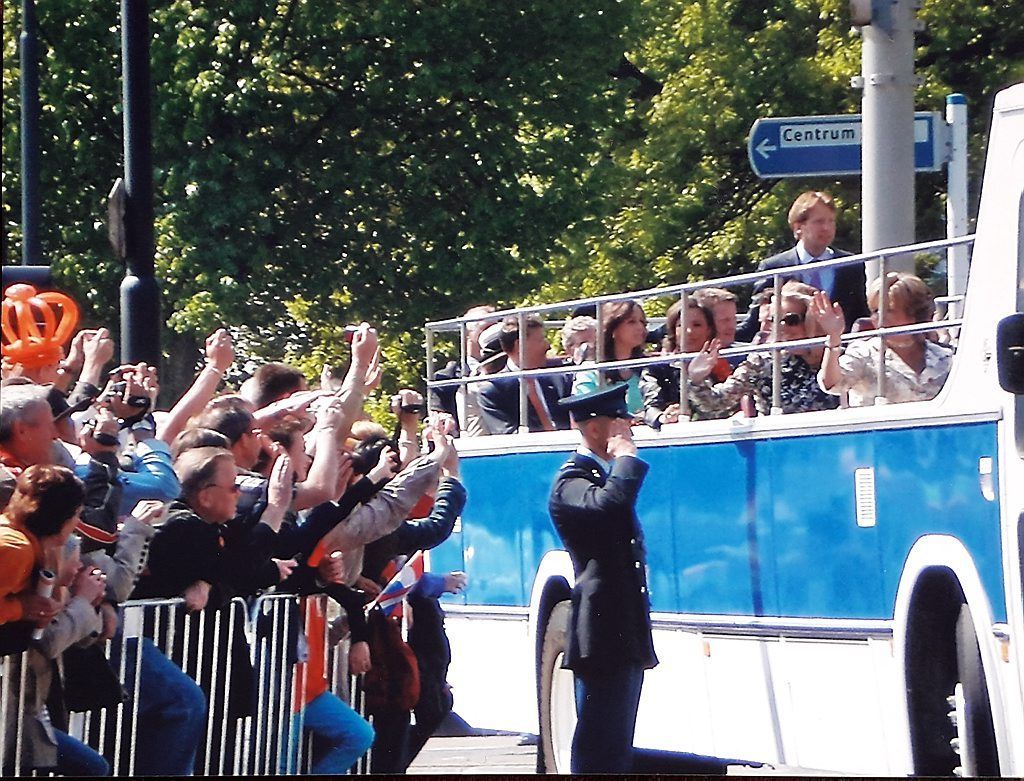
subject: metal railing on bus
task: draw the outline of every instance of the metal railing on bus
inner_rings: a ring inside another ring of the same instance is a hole
[[[884,322],[887,307],[889,282],[887,270],[887,259],[915,254],[934,253],[974,244],[975,236],[971,235],[878,250],[800,265],[628,292],[526,306],[429,322],[425,326],[427,389],[459,388],[492,380],[494,375],[471,372],[468,360],[467,333],[469,324],[484,321],[497,321],[514,316],[518,319],[518,333],[524,333],[527,316],[596,307],[597,360],[535,369],[502,369],[502,378],[519,379],[597,371],[601,383],[604,371],[680,363],[680,420],[689,417],[688,365],[700,352],[683,352],[609,361],[603,356],[602,305],[627,300],[643,301],[653,299],[675,297],[683,302],[679,326],[685,332],[688,316],[687,298],[693,293],[708,288],[731,288],[771,280],[773,321],[769,342],[720,350],[721,357],[740,356],[758,352],[770,352],[772,361],[772,395],[771,414],[781,414],[782,352],[798,347],[824,345],[828,337],[820,336],[799,340],[779,341],[779,328],[782,291],[785,280],[806,272],[830,270],[873,262],[878,262],[878,276],[882,279],[876,323]],[[884,327],[843,334],[841,342],[925,332],[956,331],[964,324],[961,317],[895,327]],[[435,342],[437,335],[458,332],[461,377],[436,380]],[[876,371],[876,402],[885,403],[885,350],[879,350]],[[519,432],[527,432],[527,386],[521,381],[519,400]],[[955,294],[935,298],[954,312],[962,303],[963,295]],[[524,340],[519,339],[519,366],[525,362]]]
[[[309,773],[312,761],[312,736],[304,734],[304,708],[309,680],[310,659],[305,657],[306,674],[300,672],[298,648],[318,647],[322,656],[315,666],[326,675],[326,688],[364,715],[361,680],[347,675],[347,637],[334,629],[344,611],[325,595],[301,597],[272,593],[258,598],[250,605],[238,597],[219,610],[187,612],[181,599],[144,600],[125,602],[123,630],[117,638],[104,644],[104,652],[127,696],[124,702],[112,707],[69,714],[69,733],[99,752],[110,762],[114,775],[130,776],[135,774],[140,687],[144,675],[141,644],[146,638],[201,686],[207,697],[206,733],[197,753],[196,772],[201,775],[289,775]],[[32,649],[4,656],[0,665],[0,721],[5,739],[0,745],[0,764],[5,774],[24,775],[33,770],[23,759],[30,654],[39,653]],[[246,655],[254,670],[256,711],[243,715],[233,714],[230,692],[236,672],[231,647],[232,642],[244,642]],[[297,639],[315,624],[319,642],[313,644]],[[369,755],[360,759],[355,772],[369,772]],[[312,622],[314,613],[324,620]]]

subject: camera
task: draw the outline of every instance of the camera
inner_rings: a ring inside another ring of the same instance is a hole
[[[406,413],[417,413],[422,414],[425,409],[425,405],[421,403],[419,404],[404,404],[400,406],[401,412]]]

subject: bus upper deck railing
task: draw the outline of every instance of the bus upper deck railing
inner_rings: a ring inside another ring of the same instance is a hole
[[[144,674],[141,643],[151,642],[207,692],[206,733],[199,747],[195,769],[201,775],[290,775],[310,772],[312,739],[304,734],[304,712],[309,666],[298,668],[296,650],[291,644],[298,634],[316,625],[322,633],[322,658],[316,668],[325,672],[327,688],[362,713],[361,681],[347,675],[347,646],[331,633],[332,622],[344,611],[324,594],[301,598],[286,594],[266,594],[249,604],[238,597],[220,609],[187,613],[182,599],[154,599],[125,602],[121,634],[103,644],[104,653],[128,697],[116,706],[70,713],[68,732],[106,757],[115,775],[135,775],[140,689]],[[22,775],[31,770],[23,763],[25,728],[29,650],[3,657],[0,667],[0,716],[5,740],[0,745],[0,764],[5,774]],[[232,642],[243,642],[254,673],[256,711],[242,715],[233,711],[231,692],[238,674],[231,651]],[[309,621],[314,609],[323,618],[322,627]],[[368,770],[367,758],[362,759],[361,770]]]
[[[627,300],[643,301],[671,297],[683,300],[696,291],[709,288],[730,288],[772,279],[773,326],[768,342],[720,350],[720,356],[727,357],[762,352],[770,353],[772,361],[772,414],[781,413],[781,352],[799,347],[820,346],[827,341],[826,335],[787,341],[779,340],[779,318],[783,279],[802,272],[834,269],[872,262],[878,262],[878,275],[883,280],[876,323],[885,322],[888,282],[886,263],[890,258],[952,250],[974,244],[975,235],[876,250],[797,266],[786,267],[626,292],[518,307],[486,313],[428,322],[425,327],[427,385],[429,389],[457,388],[492,380],[494,375],[470,373],[468,364],[467,327],[473,323],[498,320],[514,316],[518,318],[520,333],[525,329],[525,318],[530,315],[542,315],[592,306],[596,308],[597,361],[531,369],[501,370],[502,378],[527,378],[597,371],[600,382],[604,371],[679,363],[681,375],[679,404],[684,417],[689,414],[688,365],[699,353],[686,351],[619,360],[606,360],[603,352],[602,305]],[[842,343],[871,338],[941,331],[955,331],[964,324],[962,318],[948,316],[963,300],[963,294],[954,293],[936,298],[948,306],[946,319],[895,327],[882,327],[842,334]],[[437,334],[459,333],[459,361],[461,377],[436,380],[435,341]],[[876,400],[885,403],[884,351],[879,351],[876,379]],[[520,383],[520,431],[525,431],[527,400],[526,383]],[[683,305],[679,327],[685,330],[688,312]],[[524,364],[525,348],[520,339],[519,365]]]

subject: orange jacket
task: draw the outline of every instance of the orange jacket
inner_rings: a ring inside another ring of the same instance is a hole
[[[6,518],[0,517],[0,583],[0,624],[22,620],[22,604],[15,596],[30,587],[34,568],[43,562],[43,551],[38,539],[26,530],[19,529],[9,524]]]

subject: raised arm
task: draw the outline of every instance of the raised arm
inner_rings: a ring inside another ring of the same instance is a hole
[[[827,335],[826,347],[821,367],[818,374],[818,381],[823,390],[831,391],[841,382],[843,373],[839,360],[841,350],[840,345],[841,336],[845,327],[845,318],[841,305],[837,302],[831,302],[827,293],[819,290],[814,296],[812,307],[820,325]]]
[[[167,444],[171,444],[176,436],[184,429],[189,419],[200,413],[214,396],[221,381],[234,360],[234,351],[230,334],[221,327],[206,339],[205,350],[206,364],[193,384],[164,418],[157,433],[158,438]]]

